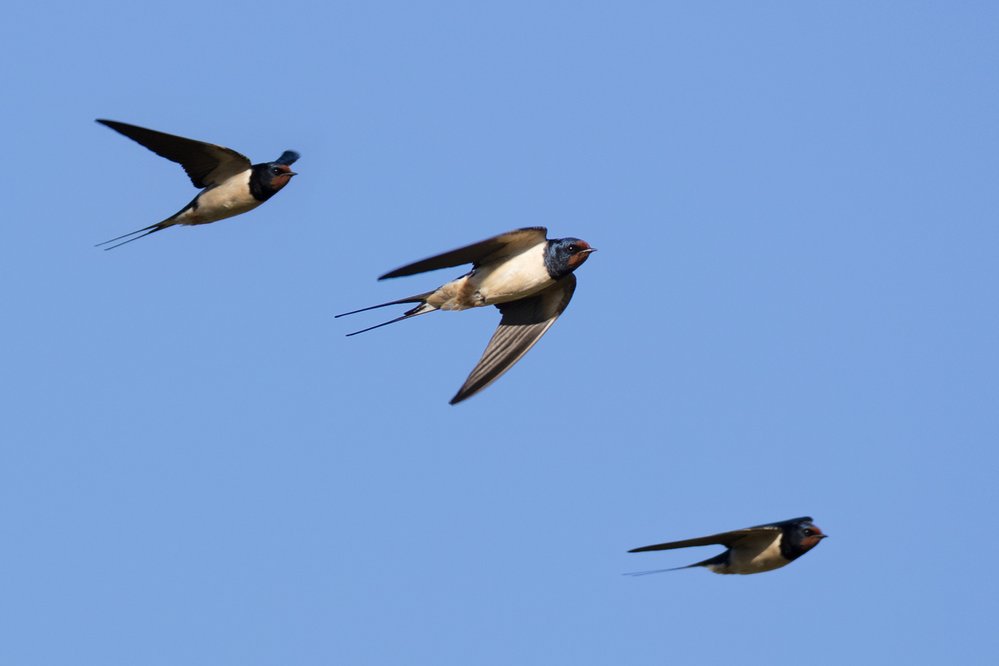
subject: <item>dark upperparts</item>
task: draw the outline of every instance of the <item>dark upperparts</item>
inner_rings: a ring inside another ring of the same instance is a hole
[[[594,250],[588,243],[577,238],[550,239],[545,247],[544,259],[546,270],[553,280],[557,280],[570,274],[582,264]]]
[[[249,182],[250,192],[255,199],[262,202],[267,200],[283,188],[296,173],[291,170],[289,165],[298,159],[299,155],[293,151],[285,151],[279,159],[273,162],[256,164],[252,166]]]

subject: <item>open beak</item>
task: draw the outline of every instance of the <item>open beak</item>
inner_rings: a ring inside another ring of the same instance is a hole
[[[286,175],[290,177],[290,176],[294,176],[299,174],[297,172],[289,171]]]

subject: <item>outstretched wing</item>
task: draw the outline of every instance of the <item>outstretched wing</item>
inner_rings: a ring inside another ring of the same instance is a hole
[[[177,136],[120,122],[97,118],[98,122],[120,133],[144,146],[162,157],[180,164],[190,178],[195,187],[200,189],[219,184],[229,178],[250,168],[252,164],[247,157],[229,148]]]
[[[666,550],[689,547],[712,545],[721,545],[731,548],[737,544],[746,540],[752,541],[759,540],[766,542],[772,541],[776,533],[780,533],[780,527],[773,525],[767,525],[743,529],[707,536],[685,540],[662,543],[633,549],[627,552],[640,552]]]
[[[502,314],[501,321],[478,363],[473,369],[462,387],[450,401],[452,405],[470,397],[496,380],[525,355],[546,332],[565,309],[570,301],[576,286],[575,275],[569,274],[539,293],[527,298],[496,305]]]
[[[379,279],[384,279],[411,275],[443,268],[453,267],[471,263],[475,265],[491,261],[495,261],[507,255],[515,254],[545,241],[547,237],[547,229],[543,227],[530,227],[509,232],[460,248],[406,265],[382,275]]]

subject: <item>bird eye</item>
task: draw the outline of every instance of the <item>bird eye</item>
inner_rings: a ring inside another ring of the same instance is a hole
[[[803,534],[806,536],[810,536],[814,535],[814,531],[811,529],[808,528],[804,529]]]
[[[270,171],[272,175],[278,175],[281,173],[281,169],[277,167],[271,167]]]
[[[579,249],[577,245],[571,243],[568,247],[569,252],[574,253],[578,252]]]

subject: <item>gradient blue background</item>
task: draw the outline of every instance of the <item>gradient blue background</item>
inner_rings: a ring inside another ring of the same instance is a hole
[[[554,664],[993,663],[997,648],[997,454],[999,7],[992,3],[182,2],[150,6],[134,3],[10,3],[0,26],[6,239],[0,251],[4,319],[0,481],[0,663],[13,665]],[[501,381],[464,405],[447,406],[497,324],[495,310],[435,315],[349,339],[342,336],[391,312],[334,321],[334,313],[426,290],[459,270],[380,283],[374,277],[397,265],[510,229],[533,224],[586,239],[601,250],[582,269],[572,306],[538,346]],[[301,176],[260,210],[207,227],[171,230],[107,253],[92,244],[160,220],[195,195],[181,169],[92,121],[106,117],[228,145],[261,162],[297,148]],[[629,555],[628,548],[807,514],[832,537],[791,567],[759,576],[721,577],[699,569],[632,579],[621,572],[686,564],[718,550]]]

